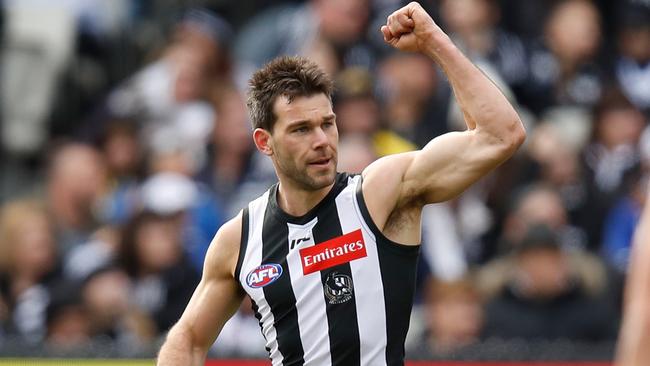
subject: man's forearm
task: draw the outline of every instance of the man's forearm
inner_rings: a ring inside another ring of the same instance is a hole
[[[205,352],[199,348],[194,346],[190,332],[181,328],[177,325],[171,329],[167,336],[166,340],[159,353],[157,362],[157,366],[172,366],[181,365],[200,366],[205,364]]]
[[[515,133],[523,133],[523,127],[515,110],[495,84],[481,71],[459,50],[442,30],[437,29],[431,33],[430,40],[425,48],[424,53],[436,62],[442,69],[446,75],[453,89],[457,100],[464,114],[469,129],[482,128],[499,137],[506,137]]]

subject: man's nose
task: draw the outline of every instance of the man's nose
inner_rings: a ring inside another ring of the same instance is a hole
[[[328,137],[325,131],[321,128],[316,128],[315,130],[314,139],[313,143],[316,148],[324,146],[328,144]]]

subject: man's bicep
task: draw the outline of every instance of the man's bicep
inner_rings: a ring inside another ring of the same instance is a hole
[[[478,135],[476,129],[460,132],[451,132],[437,137],[430,142],[413,156],[411,163],[406,169],[403,180],[403,191],[406,196],[416,195],[421,197],[424,203],[431,203],[444,201],[455,197],[498,165],[501,161],[495,144],[488,144]]]
[[[240,304],[243,297],[233,280],[217,279],[201,281],[180,320],[183,326],[190,331],[192,336],[194,345],[203,348],[207,350],[214,341],[225,323],[234,313]]]

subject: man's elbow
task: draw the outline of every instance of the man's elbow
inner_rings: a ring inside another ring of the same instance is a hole
[[[502,126],[501,130],[490,133],[487,142],[490,147],[492,154],[488,155],[495,161],[500,163],[508,159],[515,154],[518,149],[524,142],[526,137],[526,133],[521,122],[517,119],[506,126]]]
[[[522,122],[517,116],[513,121],[509,124],[507,133],[503,141],[505,152],[508,156],[513,155],[525,141],[526,137],[526,132]]]
[[[518,117],[514,123],[513,132],[513,145],[515,150],[519,148],[525,141],[526,137],[526,131],[522,122]]]

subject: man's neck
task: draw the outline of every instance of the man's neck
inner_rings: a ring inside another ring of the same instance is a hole
[[[333,187],[334,183],[319,190],[312,191],[299,188],[287,183],[280,182],[277,194],[277,202],[280,208],[285,212],[293,216],[302,216],[309,212],[313,208],[326,196]]]

